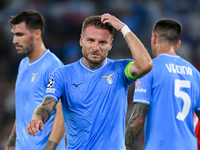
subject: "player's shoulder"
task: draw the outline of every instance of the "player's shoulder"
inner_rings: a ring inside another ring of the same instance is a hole
[[[132,61],[135,61],[132,59],[127,58],[125,59],[115,59],[117,60],[107,58],[108,65],[109,64],[122,64],[123,65],[124,64],[125,65]]]
[[[193,69],[197,71],[197,69],[192,65],[194,64],[192,64],[188,61],[182,58],[181,59],[184,64],[188,64],[186,65],[189,66]]]
[[[163,65],[165,65],[170,62],[171,64],[174,60],[175,62],[177,61],[175,60],[180,61],[180,59],[182,59],[180,56],[176,55],[172,55],[165,53],[163,53],[161,54],[155,58],[152,59],[153,64],[153,68],[163,68]]]
[[[117,60],[106,58],[109,60],[107,61],[114,62],[128,62],[133,61],[135,60],[127,58],[123,59],[115,59]]]
[[[187,68],[191,68],[192,72],[193,72],[199,75],[199,71],[198,70],[192,63],[188,61],[183,58],[180,57],[180,61],[181,60],[183,65],[189,67]]]
[[[162,54],[152,60],[153,62],[153,69],[151,70],[155,70],[159,71],[159,67],[161,69],[166,68],[162,66],[165,66],[169,68],[188,68],[197,74],[199,74],[199,71],[188,61],[181,57],[177,55],[171,55],[166,53],[162,53]]]
[[[164,62],[166,59],[170,57],[168,54],[161,54],[155,58],[152,59],[153,63],[158,63],[159,65],[160,62]]]
[[[28,57],[23,58],[20,62],[20,66],[23,66],[27,64],[28,65],[29,64],[29,60]]]
[[[63,70],[68,71],[76,70],[79,65],[79,61],[81,60],[68,64],[58,67],[56,70],[61,71],[65,71]]]
[[[165,67],[167,60],[168,62],[167,58],[168,57],[162,54],[157,57],[152,59],[153,64],[153,68],[151,70],[147,75],[151,76],[152,75],[156,75],[162,73],[161,69],[162,70],[165,68],[164,65]]]
[[[53,67],[51,68],[56,68],[64,65],[60,59],[53,53],[49,50],[47,50],[43,56],[43,64],[47,67],[45,68],[51,67],[49,68]]]
[[[44,57],[47,59],[51,59],[49,61],[57,62],[61,62],[61,60],[52,52],[48,49],[46,52],[46,56]]]

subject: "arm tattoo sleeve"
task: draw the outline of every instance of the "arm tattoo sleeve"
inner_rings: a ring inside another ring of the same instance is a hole
[[[13,128],[8,140],[8,141],[6,145],[6,147],[14,147],[15,146],[16,134],[16,121],[13,126]]]
[[[41,104],[41,105],[38,106],[36,110],[35,110],[33,114],[32,119],[37,118],[41,118],[44,124],[45,123],[46,123],[50,117],[53,110],[54,110],[57,103],[57,102],[54,98],[48,97],[46,97]]]
[[[135,72],[133,72],[132,75],[133,76],[136,78],[137,78],[141,77]]]
[[[139,103],[135,103],[137,104],[134,104],[134,107],[133,112],[129,120],[127,127],[127,129],[125,137],[125,141],[126,147],[131,148],[132,148],[133,144],[136,142],[139,137],[144,126],[145,118],[146,114],[148,110],[149,105]]]
[[[55,150],[58,144],[58,143],[48,140],[44,150]]]

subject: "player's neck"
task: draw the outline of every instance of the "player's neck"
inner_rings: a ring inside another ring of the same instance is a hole
[[[157,50],[157,56],[158,56],[163,53],[166,53],[172,55],[176,55],[176,50],[174,46],[168,45],[161,45],[158,47],[157,48],[156,52]]]
[[[46,50],[46,48],[42,42],[41,44],[39,44],[34,47],[32,52],[28,55],[29,61],[30,62],[32,62],[40,57]]]
[[[83,60],[84,65],[85,65],[90,68],[93,69],[99,68],[100,67],[104,64],[105,60],[104,60],[100,63],[96,64],[98,63],[92,63],[88,62],[88,60],[87,59],[83,57],[82,62]]]
[[[175,51],[173,50],[168,50],[170,49],[166,50],[163,50],[158,53],[158,55],[163,54],[161,53],[166,53],[172,55],[176,55]]]

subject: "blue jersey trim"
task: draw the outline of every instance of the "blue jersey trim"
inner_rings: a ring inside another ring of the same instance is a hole
[[[136,99],[135,98],[133,102],[136,103],[144,103],[150,105],[150,102],[145,100]]]
[[[49,49],[45,51],[39,58],[34,61],[30,63],[29,62],[29,66],[33,65],[42,59],[49,51]]]
[[[165,56],[173,57],[180,58],[180,56],[176,55],[171,55],[167,53],[163,53],[158,56],[160,56],[164,55]]]
[[[104,64],[98,68],[94,69],[92,69],[88,67],[84,64],[82,60],[84,59],[82,58],[79,60],[82,67],[91,72],[95,72],[99,70],[104,67],[107,63],[107,57],[105,60]]]
[[[58,103],[59,101],[57,98],[57,97],[51,95],[47,95],[43,98],[49,97],[54,98]]]

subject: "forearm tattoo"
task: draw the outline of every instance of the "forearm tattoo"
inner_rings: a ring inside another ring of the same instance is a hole
[[[44,150],[55,150],[58,144],[58,143],[48,140]]]
[[[137,78],[141,77],[135,72],[134,71],[131,75],[136,78]]]
[[[14,132],[12,132],[10,137],[9,138],[9,139],[6,145],[8,147],[14,147],[15,145],[16,135],[16,131]]]
[[[44,124],[45,122],[46,124],[46,121],[50,118],[51,114],[55,107],[57,102],[56,100],[50,97],[46,97],[42,103],[36,110],[33,116],[33,118],[41,118]]]
[[[15,146],[16,136],[16,124],[14,124],[11,134],[9,137],[8,142],[7,141],[6,147],[14,147]]]
[[[132,148],[133,144],[136,142],[139,137],[144,126],[145,118],[147,111],[149,106],[145,104],[140,104],[138,103],[134,105],[134,107],[133,111],[132,116],[131,116],[127,126],[127,129],[125,139],[126,137],[125,141],[126,147]]]

